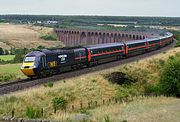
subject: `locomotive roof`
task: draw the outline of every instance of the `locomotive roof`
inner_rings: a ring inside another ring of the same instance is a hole
[[[41,56],[45,54],[39,51],[33,51],[31,52],[27,54],[26,53],[26,57],[37,56]]]
[[[91,49],[104,48],[110,47],[121,46],[125,44],[123,43],[106,43],[104,44],[99,44],[95,45],[83,46],[86,48]]]
[[[45,49],[44,49],[40,51],[47,55],[51,55],[61,53],[72,53],[74,51],[72,50],[57,49],[51,50]]]

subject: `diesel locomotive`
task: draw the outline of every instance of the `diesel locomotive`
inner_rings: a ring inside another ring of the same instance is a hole
[[[173,42],[173,34],[169,33],[164,34],[166,35],[156,38],[147,39],[141,40],[135,40],[126,42],[112,43],[101,44],[71,48],[65,48],[49,50],[48,49],[44,49],[36,51],[33,51],[27,54],[24,59],[23,63],[21,67],[21,71],[28,77],[32,79],[32,78],[39,77],[43,77],[72,70],[78,69],[91,66],[116,60],[121,60],[121,59],[136,55],[145,53],[146,52],[156,50],[169,44]]]

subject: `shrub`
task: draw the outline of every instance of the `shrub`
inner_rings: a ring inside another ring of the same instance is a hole
[[[47,82],[49,83],[44,84],[44,87],[51,87],[49,88],[53,87],[54,84],[51,82]]]
[[[31,107],[27,107],[26,110],[26,116],[29,118],[40,118],[41,116],[41,111],[42,110]]]
[[[147,83],[144,87],[145,91],[143,92],[146,94],[154,94],[159,95],[160,93],[160,89],[159,84],[149,84]]]
[[[0,55],[3,55],[4,53],[3,49],[0,47]]]
[[[164,94],[171,95],[175,95],[180,93],[180,57],[179,57],[175,56],[177,57],[171,58],[169,59],[167,63],[162,70],[160,77],[160,82],[161,92]]]
[[[121,72],[115,72],[105,75],[105,78],[109,80],[107,81],[113,82],[111,83],[116,83],[120,85],[124,84],[128,84],[132,82],[133,81],[129,78],[128,77],[127,75]]]
[[[65,109],[67,105],[67,100],[62,97],[57,97],[53,98],[52,102],[54,109]]]
[[[159,62],[160,66],[164,66],[165,62],[164,60],[160,59],[159,58]]]
[[[16,54],[14,60],[13,58],[13,63],[21,63],[22,62],[24,58],[24,54]]]
[[[110,120],[109,115],[105,115],[107,116],[104,116],[104,122],[110,122]]]
[[[176,47],[180,47],[180,41],[178,41],[175,46]]]
[[[17,78],[16,77],[16,76],[12,74],[0,74],[0,82],[4,82],[9,81]]]
[[[51,40],[56,41],[57,40],[55,36],[51,35],[44,35],[46,36],[42,36],[39,38],[46,40]]]
[[[115,98],[117,99],[121,99],[125,98],[129,96],[134,96],[138,94],[138,91],[134,85],[130,85],[124,84],[122,86],[118,86],[117,88],[117,92]]]

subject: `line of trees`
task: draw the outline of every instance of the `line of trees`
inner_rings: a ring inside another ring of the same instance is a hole
[[[15,55],[14,59],[13,60],[5,61],[0,59],[0,64],[16,63],[21,63],[22,62],[25,55],[29,52],[36,50],[45,49],[45,47],[43,46],[38,46],[40,47],[29,49],[26,48],[22,49],[18,49],[12,48],[12,49],[8,51],[9,50],[2,50],[4,49],[0,48],[0,55]]]

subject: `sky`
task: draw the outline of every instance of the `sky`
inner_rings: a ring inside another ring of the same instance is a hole
[[[0,0],[0,14],[25,14],[46,15],[94,15],[113,16],[155,16],[176,17],[180,17],[180,0]]]

